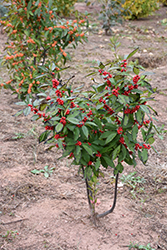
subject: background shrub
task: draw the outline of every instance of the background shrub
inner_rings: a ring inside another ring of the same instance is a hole
[[[5,27],[5,31],[9,38],[5,48],[6,54],[3,59],[3,63],[9,70],[10,80],[1,84],[2,87],[11,89],[13,93],[17,93],[19,98],[24,99],[27,93],[38,93],[40,87],[47,88],[48,83],[47,79],[52,78],[51,73],[57,74],[59,79],[61,68],[66,62],[70,58],[70,54],[65,52],[65,49],[71,44],[75,48],[81,40],[86,40],[85,34],[81,30],[86,20],[65,20],[58,17],[54,7],[50,1],[48,2],[44,0],[40,2],[31,0],[28,3],[23,0],[19,0],[17,1],[13,1],[9,8],[8,17],[1,20],[1,24]]]
[[[130,19],[137,19],[141,17],[145,17],[151,14],[152,14],[152,12],[158,9],[158,1],[156,0],[126,0],[125,3],[124,5],[123,3],[123,7],[128,10],[128,13],[127,18]]]
[[[99,0],[99,1],[102,6],[102,10],[100,11],[99,20],[101,20],[103,21],[103,25],[102,27],[105,31],[105,32],[107,36],[110,32],[111,34],[111,27],[116,25],[116,23],[122,23],[123,16],[128,14],[127,10],[122,6],[125,4],[125,0],[109,0],[111,1],[105,0]]]
[[[76,0],[57,0],[53,2],[53,4],[57,9],[56,11],[57,15],[64,16],[69,16],[72,10],[73,10],[74,4],[78,1]]]
[[[160,0],[160,2],[162,2],[164,6],[167,6],[167,0]]]
[[[8,4],[3,3],[3,2],[4,1],[0,0],[0,17],[3,17],[8,11]]]

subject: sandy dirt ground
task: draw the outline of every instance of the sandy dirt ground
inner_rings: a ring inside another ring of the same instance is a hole
[[[139,163],[136,168],[125,166],[124,173],[120,175],[117,204],[113,213],[99,220],[96,227],[91,223],[87,201],[85,185],[82,174],[78,174],[78,167],[71,165],[68,159],[57,161],[62,152],[54,150],[47,152],[45,145],[38,143],[38,136],[40,132],[39,126],[31,121],[31,116],[26,117],[22,116],[17,117],[13,115],[21,108],[15,104],[18,99],[6,90],[1,90],[0,95],[0,250],[41,250],[45,249],[56,250],[128,250],[130,244],[146,245],[150,242],[152,249],[167,250],[167,134],[163,134],[163,140],[157,137],[154,146],[158,153],[151,150],[149,160],[145,166]],[[160,129],[164,123],[164,129],[167,129],[167,26],[162,25],[161,21],[166,18],[167,8],[163,7],[152,16],[135,21],[126,21],[123,26],[113,27],[113,35],[118,37],[121,44],[119,48],[119,54],[123,55],[127,54],[139,45],[139,51],[133,59],[138,59],[140,64],[153,73],[149,78],[152,85],[156,89],[155,100],[152,104],[158,113],[157,125]],[[87,7],[84,3],[77,3],[76,8],[83,12],[86,8],[91,13],[90,20],[91,25],[88,37],[88,43],[79,45],[77,49],[72,51],[72,63],[66,63],[71,66],[68,72],[69,76],[76,75],[73,81],[74,87],[84,83],[86,88],[90,88],[92,81],[84,76],[90,72],[90,66],[95,64],[97,60],[106,62],[114,57],[110,47],[110,36],[106,36],[96,18],[99,9],[91,6]],[[104,171],[105,178],[101,178],[98,194],[101,204],[95,209],[98,213],[111,208],[114,188],[111,169]],[[43,169],[47,164],[50,168],[54,167],[54,171],[49,178],[45,178],[43,174],[35,175],[30,172],[34,169]],[[122,184],[123,176],[136,171],[135,178],[140,180],[133,187],[129,184]],[[0,55],[4,54],[3,47],[6,40],[5,34],[0,34]],[[1,67],[1,81],[8,78],[7,71]]]

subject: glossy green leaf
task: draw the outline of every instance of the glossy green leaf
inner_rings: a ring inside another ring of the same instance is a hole
[[[139,158],[143,163],[144,165],[147,161],[148,157],[148,150],[146,149],[141,150],[143,151],[138,150],[138,154]]]
[[[112,154],[112,160],[115,160],[119,153],[121,148],[120,144],[119,146],[115,148]]]
[[[85,149],[82,149],[82,157],[85,161],[86,162],[88,163],[90,160],[90,156]]]
[[[80,131],[78,127],[77,127],[73,130],[74,136],[74,141],[75,141],[79,138],[80,134]]]
[[[48,105],[44,103],[40,105],[40,111],[43,111],[47,106]]]
[[[129,55],[125,56],[125,58],[126,60],[133,56],[139,49],[139,47],[136,48],[136,49],[132,51]]]
[[[146,138],[146,134],[147,134],[145,130],[142,128],[141,130],[143,139],[145,142]]]
[[[107,138],[108,138],[109,135],[111,135],[112,131],[107,131],[103,133],[102,133],[100,137],[100,139]]]
[[[121,173],[122,173],[124,168],[122,164],[120,163],[118,163],[114,171],[114,174]]]
[[[123,122],[122,126],[123,124],[124,127],[128,125],[129,119],[129,115],[128,114],[124,114]]]
[[[79,120],[73,117],[68,117],[67,115],[67,121],[68,121],[73,124],[77,124],[75,125],[79,124]]]
[[[115,167],[114,163],[109,157],[105,156],[103,156],[103,158],[106,162],[108,165],[109,166],[113,168]]]
[[[136,119],[140,125],[142,125],[144,120],[144,115],[145,115],[143,111],[140,109],[135,113],[135,115]]]
[[[121,149],[119,154],[118,161],[119,162],[123,161],[126,157],[127,151],[127,150],[124,145],[121,145]]]
[[[116,136],[117,134],[117,132],[111,132],[109,136],[107,138],[105,142],[106,144],[113,140]]]
[[[45,131],[39,136],[39,143],[40,143],[46,140],[51,132],[52,131],[47,131],[49,130]]]
[[[24,115],[26,116],[30,114],[31,110],[31,108],[29,106],[23,110]]]
[[[84,170],[84,177],[88,179],[90,179],[92,175],[92,170],[90,166],[87,166]]]
[[[81,128],[83,132],[83,133],[88,140],[88,138],[89,132],[86,126],[82,126]]]
[[[153,137],[150,137],[147,142],[150,144],[153,144],[155,140]]]
[[[26,102],[22,101],[23,102],[17,102],[14,104],[19,105],[26,105]]]
[[[18,116],[22,114],[23,112],[23,110],[19,110],[14,116]]]
[[[82,146],[87,152],[89,155],[93,156],[93,150],[92,152],[91,146],[90,148],[87,144],[83,143]]]
[[[133,68],[133,72],[137,75],[138,75],[140,71],[135,65]]]
[[[91,125],[97,127],[97,124],[93,123],[95,122],[90,122],[88,121],[84,124],[87,125]]]
[[[130,103],[130,100],[128,96],[122,95],[118,95],[118,101],[122,104],[126,105],[126,104]]]
[[[63,128],[63,124],[62,123],[58,123],[55,128],[55,130],[58,134]]]
[[[138,128],[137,124],[135,124],[132,129],[132,137],[135,142],[137,137],[138,132]]]
[[[77,163],[79,163],[81,158],[81,148],[80,147],[76,147],[74,152],[74,156]]]
[[[103,166],[103,167],[107,169],[108,167],[108,165],[103,157],[101,157],[101,163]]]
[[[100,164],[101,164],[100,159],[101,158],[97,158],[95,163],[95,167],[96,171],[99,170]]]

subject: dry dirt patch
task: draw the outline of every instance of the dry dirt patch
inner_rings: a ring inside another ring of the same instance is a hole
[[[31,122],[29,117],[13,117],[20,108],[14,103],[18,100],[7,91],[3,90],[0,94],[0,209],[0,249],[7,250],[40,250],[44,249],[63,250],[75,249],[96,250],[122,250],[127,249],[130,242],[139,243],[146,246],[149,242],[156,249],[167,249],[167,153],[166,133],[162,142],[158,137],[155,143],[155,147],[159,154],[150,150],[150,159],[145,167],[139,163],[136,168],[137,176],[145,177],[145,182],[136,186],[135,197],[131,195],[132,188],[128,186],[119,187],[117,206],[113,214],[99,221],[97,227],[93,225],[89,217],[89,212],[86,197],[86,190],[82,175],[79,175],[77,167],[71,166],[69,160],[57,161],[61,153],[53,150],[48,154],[43,144],[38,144],[37,139],[40,129]],[[139,46],[139,53],[137,57],[141,63],[145,63],[149,71],[156,73],[150,76],[152,84],[157,90],[153,104],[159,115],[157,126],[164,124],[167,130],[167,118],[166,113],[167,91],[166,46],[165,27],[159,23],[166,16],[166,8],[162,8],[152,17],[142,20],[125,23],[123,27],[119,26],[113,30],[119,38],[122,45],[119,49],[121,55],[128,54],[134,47]],[[88,77],[85,83],[85,74],[89,73],[90,67],[94,59],[103,61],[112,60],[113,54],[109,45],[109,37],[104,36],[99,25],[94,32],[93,28],[89,33],[89,42],[78,47],[73,53],[72,65],[68,75],[76,75],[73,82],[75,86],[84,82],[86,88],[90,88],[91,81]],[[113,195],[112,170],[105,172],[105,178],[100,180],[101,184],[98,195],[101,203],[96,212],[101,212],[111,207]],[[55,168],[52,176],[47,179],[41,174],[36,176],[31,173],[31,169],[43,169],[45,165]],[[25,134],[22,139],[12,139],[19,133]],[[125,173],[134,172],[133,168],[125,166]],[[1,70],[3,78],[7,78],[7,72]],[[2,34],[1,47],[6,39]],[[28,130],[33,130],[35,134],[27,134]],[[151,32],[154,28],[155,32]]]

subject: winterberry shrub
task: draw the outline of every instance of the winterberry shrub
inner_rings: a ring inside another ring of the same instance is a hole
[[[27,110],[34,112],[32,119],[33,121],[41,119],[45,131],[39,136],[39,142],[44,142],[49,145],[48,149],[55,147],[62,150],[62,157],[67,157],[73,160],[71,164],[78,165],[83,171],[87,187],[88,199],[92,214],[95,218],[95,209],[96,197],[92,197],[93,192],[91,182],[97,182],[97,179],[102,172],[102,168],[106,169],[109,167],[113,168],[116,178],[115,195],[113,207],[105,213],[96,216],[101,217],[113,211],[116,203],[116,194],[118,174],[122,172],[124,168],[124,163],[135,166],[137,157],[145,164],[146,164],[151,146],[150,145],[154,142],[153,121],[152,117],[155,112],[147,102],[151,99],[150,95],[154,92],[151,86],[147,81],[145,73],[140,73],[140,67],[133,64],[129,59],[137,50],[137,49],[122,60],[118,60],[110,65],[107,70],[101,62],[98,71],[103,82],[96,85],[91,85],[92,89],[88,91],[83,92],[78,88],[73,89],[66,84],[62,85],[57,79],[52,79],[52,89],[41,92],[39,95],[37,94],[38,99],[33,102],[27,97],[26,101],[17,104],[28,104]]]
[[[127,19],[137,19],[142,17],[146,17],[151,14],[156,10],[158,9],[158,1],[156,0],[134,0],[136,1],[130,0],[126,0],[124,4],[123,3],[123,8],[127,9],[128,11]]]
[[[59,78],[62,65],[65,64],[67,59],[70,59],[70,54],[64,51],[71,43],[75,49],[79,42],[86,41],[85,33],[82,31],[82,27],[88,22],[84,20],[71,20],[67,21],[58,17],[52,5],[52,1],[47,2],[45,1],[35,1],[31,0],[27,1],[21,0],[16,0],[11,3],[8,18],[9,19],[1,20],[1,24],[5,26],[5,31],[8,36],[8,41],[5,50],[6,50],[6,54],[4,58],[4,63],[11,74],[11,79],[5,83],[0,84],[6,88],[10,88],[14,93],[18,93],[19,99],[24,99],[27,93],[38,93],[40,87],[46,88],[49,83],[49,74],[50,76],[50,81],[52,77],[49,73],[54,72],[57,76]]]
[[[5,15],[8,11],[8,4],[6,4],[1,1],[0,2],[0,18],[4,16],[5,16]]]
[[[99,0],[99,1],[102,5],[102,10],[100,11],[99,20],[102,20],[103,22],[102,28],[105,30],[106,35],[109,35],[111,32],[111,27],[115,26],[118,23],[122,23],[123,17],[129,12],[122,6],[125,4],[125,0],[113,0],[115,1],[109,0],[111,1],[105,0]]]
[[[163,6],[167,6],[167,0],[162,0],[159,2],[163,3]]]
[[[56,11],[58,15],[63,16],[69,16],[73,10],[74,8],[73,9],[75,2],[76,4],[77,0],[57,0],[53,2],[53,3],[55,7],[56,9],[57,7],[57,11]]]

